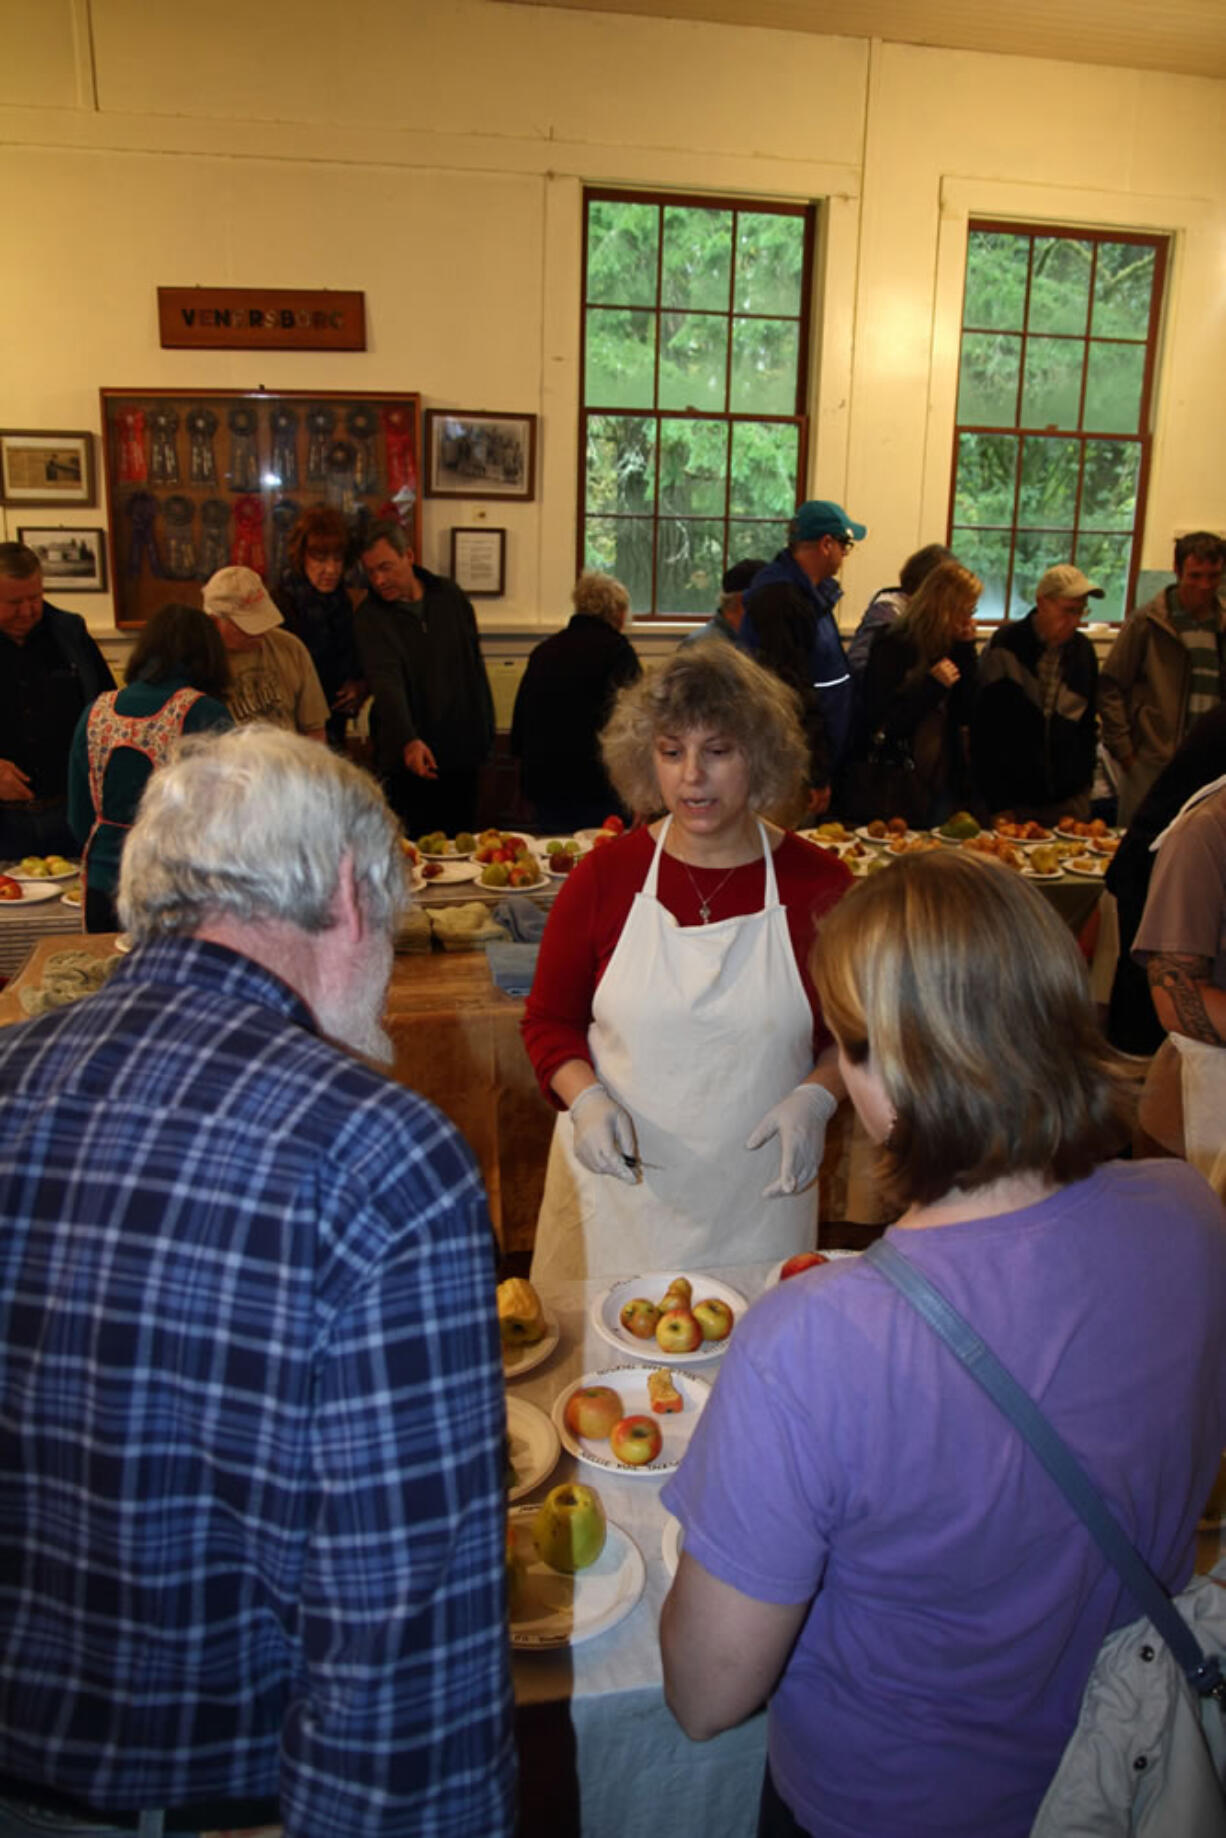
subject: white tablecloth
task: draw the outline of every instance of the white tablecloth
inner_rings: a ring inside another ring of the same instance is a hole
[[[682,1838],[753,1838],[765,1759],[764,1713],[706,1744],[691,1743],[663,1703],[658,1634],[659,1613],[670,1583],[660,1547],[666,1515],[659,1497],[664,1480],[617,1478],[579,1464],[564,1451],[557,1469],[528,1497],[529,1503],[541,1500],[549,1488],[572,1476],[595,1485],[610,1517],[634,1538],[645,1560],[647,1579],[643,1598],[621,1625],[569,1650],[516,1654],[514,1668],[517,1704],[526,1707],[552,1700],[569,1700],[583,1838],[631,1838],[665,1830]],[[510,1386],[511,1395],[531,1401],[548,1415],[555,1396],[584,1372],[635,1362],[629,1351],[624,1357],[598,1335],[589,1318],[589,1304],[607,1285],[597,1281],[569,1284],[543,1298],[562,1329],[559,1346],[547,1362]],[[769,1266],[753,1265],[712,1271],[752,1302],[761,1292]],[[718,1376],[719,1358],[687,1368],[711,1382]]]

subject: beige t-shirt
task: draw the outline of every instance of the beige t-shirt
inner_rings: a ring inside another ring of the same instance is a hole
[[[279,627],[261,635],[256,648],[229,652],[232,680],[226,701],[236,723],[261,720],[302,734],[325,728],[329,709],[309,652],[299,639]]]

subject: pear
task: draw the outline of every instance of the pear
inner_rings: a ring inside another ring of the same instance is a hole
[[[572,1481],[552,1489],[536,1513],[532,1528],[538,1554],[547,1565],[560,1572],[573,1573],[588,1567],[598,1559],[605,1546],[607,1533],[605,1512],[599,1496],[594,1489]]]

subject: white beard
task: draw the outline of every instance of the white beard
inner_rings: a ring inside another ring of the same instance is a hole
[[[382,1070],[394,1064],[394,1044],[382,1023],[392,964],[392,946],[389,938],[371,947],[346,1000],[320,1003],[315,1012],[321,1032],[338,1045]]]

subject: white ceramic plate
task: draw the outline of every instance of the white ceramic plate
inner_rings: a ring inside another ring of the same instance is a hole
[[[1104,856],[1110,859],[1118,852],[1120,838],[1113,836],[1107,839],[1096,838],[1089,841],[1089,851],[1096,856]]]
[[[534,1369],[548,1359],[559,1343],[560,1333],[557,1321],[547,1308],[542,1307],[542,1312],[546,1325],[546,1333],[540,1341],[513,1347],[503,1344],[502,1355],[504,1378],[515,1379]]]
[[[541,859],[547,859],[548,843],[558,842],[571,852],[581,856],[591,852],[591,843],[576,836],[565,836],[532,838],[529,845],[534,855]]]
[[[595,838],[602,833],[603,826],[596,828],[584,828],[575,832],[575,839],[591,846]],[[619,832],[608,832],[616,838]]]
[[[859,838],[876,846],[885,846],[892,841],[899,840],[898,832],[890,832],[881,836],[874,836],[870,834],[867,826],[859,826],[855,833]],[[919,832],[909,829],[905,833],[905,840],[914,840]]]
[[[62,889],[60,885],[42,881],[23,881],[18,882],[22,890],[20,897],[8,898],[0,901],[0,911],[19,908],[24,905],[50,901],[61,897]]]
[[[1037,838],[1022,838],[1011,836],[994,830],[989,833],[999,836],[1001,840],[1021,849],[1027,849],[1047,845],[1058,840],[1055,832],[1047,829],[1042,836]]]
[[[22,873],[16,864],[0,871],[25,884],[35,886],[42,886],[74,880],[79,876],[81,871],[80,864],[78,863],[68,869],[53,875],[33,875]]]
[[[420,848],[420,844],[417,845],[423,860],[444,861],[463,861],[468,859],[475,851],[459,851],[455,848],[454,841],[449,839],[446,849],[441,852],[431,852]]]
[[[653,1413],[647,1387],[652,1367],[641,1365],[610,1367],[582,1375],[555,1398],[551,1413],[563,1447],[580,1461],[623,1479],[642,1478],[657,1479],[676,1470],[695,1424],[710,1395],[710,1384],[692,1373],[677,1372],[672,1379],[683,1400],[682,1411],[664,1414]],[[575,1436],[564,1423],[566,1402],[575,1390],[592,1385],[608,1385],[619,1394],[626,1416],[641,1415],[652,1417],[660,1427],[663,1441],[660,1454],[652,1462],[637,1466],[617,1460],[608,1441]]]
[[[840,837],[823,836],[814,828],[797,830],[796,835],[815,846],[831,850],[840,850],[848,845],[855,838],[855,833],[850,831]]]
[[[647,1297],[658,1305],[674,1277],[684,1274],[691,1283],[694,1302],[710,1297],[725,1301],[738,1319],[748,1306],[745,1296],[708,1274],[672,1271],[651,1273],[620,1279],[593,1300],[590,1313],[592,1324],[604,1340],[624,1356],[629,1354],[638,1360],[671,1366],[686,1366],[704,1362],[722,1355],[736,1330],[722,1341],[706,1341],[692,1353],[674,1354],[663,1352],[653,1336],[650,1340],[638,1339],[621,1326],[619,1317],[621,1308],[632,1298]]]
[[[680,1521],[672,1514],[667,1514],[661,1540],[661,1554],[667,1572],[670,1578],[675,1577],[678,1566],[679,1557],[684,1541],[684,1529]]]
[[[423,875],[423,880],[426,887],[469,882],[479,879],[482,867],[471,859],[461,858],[445,861],[427,857],[431,864],[442,870],[432,875]]]
[[[536,1406],[515,1396],[508,1396],[506,1403],[510,1464],[516,1473],[516,1483],[508,1492],[508,1500],[513,1503],[540,1484],[553,1470],[560,1456],[560,1444],[558,1434],[548,1416]]]
[[[1063,863],[1064,872],[1086,878],[1103,878],[1110,864],[1108,858],[1088,855],[1073,856]]]
[[[429,884],[419,866],[411,866],[410,873],[410,890],[415,893],[420,892]]]
[[[516,886],[506,885],[495,887],[483,882],[478,879],[475,884],[485,892],[496,894],[502,897],[539,891],[552,885],[549,875],[545,874],[533,882]]]
[[[822,1256],[830,1262],[859,1257],[860,1253],[852,1250],[844,1249],[824,1249],[817,1247]],[[779,1285],[783,1266],[785,1259],[775,1265],[764,1280],[763,1288],[764,1292]],[[810,1268],[820,1268],[823,1266],[815,1265]],[[795,1277],[788,1280],[795,1281]]]
[[[538,1557],[530,1528],[537,1509],[534,1505],[514,1508],[509,1518],[517,1549],[524,1559],[520,1600],[510,1624],[511,1647],[519,1651],[548,1650],[581,1643],[613,1628],[630,1614],[644,1593],[645,1565],[640,1551],[628,1533],[609,1519],[605,1549],[596,1563],[572,1576],[553,1570]]]
[[[1058,870],[1043,872],[1026,865],[1021,870],[1023,877],[1043,881],[1056,881],[1063,878],[1062,872]]]

